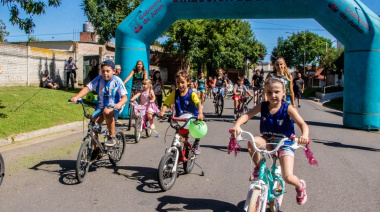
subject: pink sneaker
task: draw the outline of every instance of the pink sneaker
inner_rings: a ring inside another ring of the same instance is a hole
[[[259,167],[255,167],[253,172],[249,179],[249,181],[251,181],[259,176],[259,172],[260,168]]]
[[[306,185],[305,181],[304,180],[300,180],[300,181],[302,184],[302,188],[297,189],[296,187],[296,190],[297,194],[296,198],[297,202],[299,205],[303,205],[307,200]]]

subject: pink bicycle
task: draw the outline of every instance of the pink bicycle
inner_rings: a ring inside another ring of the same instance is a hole
[[[146,110],[146,104],[149,104],[149,102],[145,103],[144,105],[140,105],[136,103],[138,102],[132,102],[129,104],[133,107],[135,119],[134,131],[135,141],[137,143],[140,141],[141,137],[141,132],[145,130],[147,138],[148,136],[149,138],[152,134],[152,129],[150,129],[150,124],[147,117]]]

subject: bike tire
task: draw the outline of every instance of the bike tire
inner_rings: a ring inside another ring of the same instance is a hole
[[[135,143],[138,143],[140,141],[141,137],[141,130],[139,129],[143,128],[141,126],[142,122],[141,124],[142,121],[141,118],[138,118],[135,122],[135,127],[134,131],[135,139]]]
[[[194,152],[192,151],[190,147],[187,147],[186,150],[185,156],[187,160],[183,163],[183,166],[185,174],[187,174],[191,173],[192,169],[194,168],[195,162]]]
[[[128,127],[128,131],[130,131],[132,126],[132,121],[134,114],[133,106],[129,105],[129,120]]]
[[[218,100],[218,116],[221,116],[223,112],[224,103],[224,99],[222,95],[219,95]]]
[[[261,210],[262,204],[260,204],[260,200],[261,192],[263,192],[259,189],[255,189],[252,194],[250,200],[247,212],[260,212]]]
[[[152,129],[150,129],[150,125],[149,121],[146,122],[146,126],[145,133],[146,131],[146,136],[149,137],[152,135]]]
[[[72,72],[70,75],[71,89],[74,90],[74,77]]]
[[[83,182],[88,171],[91,163],[91,157],[92,151],[90,139],[88,137],[84,139],[81,145],[80,149],[78,153],[76,164],[76,177],[79,183]]]
[[[5,174],[5,167],[4,160],[1,154],[0,155],[0,185],[2,184]]]
[[[112,150],[109,154],[109,159],[112,165],[115,166],[119,163],[123,156],[125,150],[126,140],[125,142],[125,137],[124,133],[120,132],[119,131],[116,135],[116,143]]]
[[[167,153],[161,158],[158,169],[158,180],[160,188],[164,191],[170,190],[174,185],[177,178],[177,172],[176,170],[173,174],[172,171],[173,167],[174,169],[175,160],[175,156],[173,152],[168,152],[170,153]]]
[[[218,114],[218,106],[219,108],[218,104],[218,100],[217,102],[218,98],[217,97],[214,104],[215,110],[215,114]]]

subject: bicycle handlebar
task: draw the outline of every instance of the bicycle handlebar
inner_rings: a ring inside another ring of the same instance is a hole
[[[243,134],[247,135],[252,139],[250,140],[249,140],[252,144],[255,150],[255,151],[259,152],[263,154],[273,154],[278,151],[280,147],[284,146],[284,142],[290,139],[287,137],[282,138],[278,143],[276,143],[277,146],[271,151],[269,151],[265,149],[262,150],[256,147],[253,135],[250,133],[245,131],[241,131],[236,138],[237,141],[240,141],[245,140],[240,136]],[[298,139],[294,137],[289,138],[293,141],[293,145],[289,146],[290,148],[295,149],[302,148],[306,149],[305,147],[299,144],[298,143]],[[309,139],[308,144],[310,141]]]

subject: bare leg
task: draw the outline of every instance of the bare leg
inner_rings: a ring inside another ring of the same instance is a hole
[[[147,115],[148,120],[151,125],[154,124],[153,117],[152,113],[148,112]]]
[[[265,146],[268,151],[272,150],[274,148],[270,145],[267,146],[267,140],[264,138],[259,136],[255,136],[257,137],[254,137],[255,141],[255,145],[260,149],[265,149]],[[261,157],[259,153],[252,154],[255,152],[255,151],[253,147],[251,142],[249,140],[248,142],[248,146],[247,144],[249,155],[250,153],[251,159],[253,154],[253,160],[253,161],[256,167],[260,165],[260,161]]]
[[[115,137],[115,126],[114,113],[112,108],[104,108],[103,115],[104,115],[104,119],[106,120],[107,127],[109,131],[109,135],[112,137]]]
[[[284,157],[280,157],[279,160],[281,165],[282,171],[282,175],[285,182],[289,184],[293,185],[297,188],[301,188],[302,187],[302,183],[300,181],[297,176],[293,175],[294,161],[294,157],[290,156],[282,156]]]

